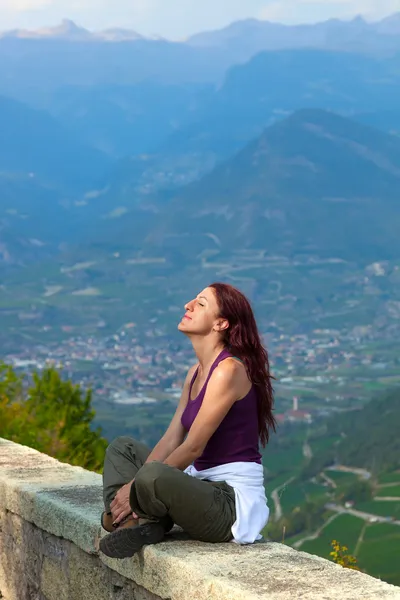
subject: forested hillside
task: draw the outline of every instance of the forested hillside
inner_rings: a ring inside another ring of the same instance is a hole
[[[336,463],[360,467],[371,471],[373,475],[384,472],[389,472],[400,467],[400,413],[399,409],[400,399],[400,389],[397,389],[382,397],[374,398],[364,409],[347,412],[341,415],[336,415],[327,422],[323,429],[315,438],[323,437],[332,441],[331,445],[327,449],[316,454],[304,470],[304,474],[308,476],[316,474],[323,468],[332,464]]]

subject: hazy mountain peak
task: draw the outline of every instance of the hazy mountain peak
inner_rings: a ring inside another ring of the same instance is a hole
[[[59,25],[52,27],[46,27],[35,30],[28,30],[20,29],[3,32],[0,32],[0,37],[12,37],[26,39],[61,39],[73,41],[78,40],[80,41],[85,40],[89,41],[94,40],[113,41],[134,40],[143,39],[142,36],[135,31],[123,28],[110,28],[103,31],[96,32],[92,32],[78,25],[72,20],[64,18]]]
[[[387,17],[380,21],[377,25],[377,29],[380,34],[387,35],[396,35],[400,34],[400,11],[394,14]]]
[[[73,36],[86,37],[90,35],[89,31],[79,26],[71,20],[67,19],[63,19],[60,25],[46,30],[42,30],[44,34],[48,33],[49,36],[54,37],[69,37]]]
[[[312,24],[308,23],[293,25],[285,25],[280,23],[254,19],[249,19],[235,22],[219,30],[201,32],[188,39],[188,44],[197,47],[226,47],[232,53],[240,59],[247,54],[267,50],[303,47],[329,47],[336,50],[343,50],[346,46],[354,51],[385,47],[384,36],[400,33],[400,20],[394,15],[380,22],[367,22],[362,15],[358,15],[352,19],[344,20],[333,18]],[[393,39],[387,43],[393,46]],[[360,37],[360,33],[365,33],[365,37]]]
[[[90,37],[90,32],[84,28],[79,26],[71,20],[67,19],[63,19],[59,25],[52,27],[46,27],[35,30],[31,30],[19,29],[0,33],[0,37],[8,37],[42,39],[47,38],[76,39],[85,39]]]

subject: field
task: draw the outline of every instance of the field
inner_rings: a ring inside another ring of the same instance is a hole
[[[283,473],[283,474],[273,478],[269,478],[267,475],[265,478],[265,485],[267,492],[267,496],[271,494],[273,490],[282,485],[291,477],[286,473]]]
[[[336,518],[323,529],[320,535],[317,539],[305,542],[301,547],[301,550],[312,554],[316,554],[325,558],[329,558],[329,553],[332,551],[331,542],[336,539],[340,544],[348,547],[350,552],[354,552],[358,540],[365,523],[363,520],[351,515],[343,514]]]
[[[287,475],[285,480],[289,479],[289,478],[300,470],[304,463],[304,459],[302,451],[302,439],[293,440],[293,445],[287,446],[274,446],[273,443],[268,447],[263,456],[263,463],[267,470],[271,478],[286,473]]]
[[[334,471],[330,469],[326,471],[326,475],[331,479],[339,486],[348,484],[353,483],[359,479],[357,475],[353,473],[344,472],[340,471]]]
[[[306,542],[301,546],[301,550],[309,553],[328,558],[331,550],[331,542],[335,539],[342,545],[347,546],[350,554],[355,554],[358,564],[361,570],[395,585],[400,585],[399,557],[400,537],[400,527],[392,524],[369,524],[362,520],[350,515],[339,515],[324,529],[316,540]],[[294,543],[292,538],[289,543]]]
[[[372,575],[395,585],[400,585],[399,553],[400,543],[400,526],[388,524],[375,524],[367,526],[361,546],[357,557],[360,567]]]
[[[400,501],[384,501],[372,500],[370,501],[361,503],[354,506],[355,509],[368,513],[385,517],[393,517],[400,520]]]
[[[378,523],[376,524],[369,524],[366,530],[364,537],[364,542],[370,541],[383,538],[400,538],[400,527],[396,525],[389,523]]]
[[[380,496],[391,497],[396,497],[400,498],[400,484],[398,485],[393,485],[381,487],[378,488],[376,496]]]
[[[293,483],[289,483],[286,487],[279,492],[280,500],[284,514],[303,504],[308,501],[315,500],[325,496],[328,490],[324,486],[310,482],[302,482],[294,481]]]
[[[390,473],[386,473],[380,476],[379,477],[378,482],[379,480],[379,484],[398,483],[400,484],[400,472],[398,471],[396,472]]]
[[[304,492],[301,485],[296,482],[296,483],[289,484],[279,493],[281,505],[284,513],[291,512],[294,508],[303,504],[306,500]]]

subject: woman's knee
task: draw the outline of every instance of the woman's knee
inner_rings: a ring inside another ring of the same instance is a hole
[[[139,489],[145,487],[154,487],[156,483],[157,486],[168,478],[168,475],[171,468],[167,465],[160,462],[155,461],[153,462],[147,463],[140,468],[136,475],[135,480],[135,484]]]
[[[126,447],[131,443],[132,443],[132,439],[128,436],[121,436],[116,438],[109,444],[109,445],[106,450],[107,454],[115,452],[119,453],[123,452]]]

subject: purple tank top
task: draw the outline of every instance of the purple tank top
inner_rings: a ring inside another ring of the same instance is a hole
[[[258,401],[256,389],[254,384],[247,395],[242,399],[235,402],[207,444],[202,455],[195,461],[194,466],[198,471],[225,464],[235,462],[252,462],[261,463],[261,455],[259,451],[258,414]],[[233,355],[225,348],[214,361],[204,385],[196,398],[191,400],[191,393],[193,385],[198,373],[197,369],[190,384],[188,402],[181,419],[181,423],[188,433],[201,407],[205,394],[208,382],[214,370],[220,362]]]

